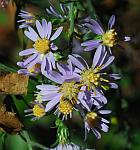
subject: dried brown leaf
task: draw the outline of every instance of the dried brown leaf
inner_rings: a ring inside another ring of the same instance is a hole
[[[0,94],[15,94],[13,95],[27,94],[28,78],[27,76],[24,76],[17,73],[8,73],[10,74],[2,75],[0,77]]]
[[[20,132],[23,126],[23,125],[16,116],[16,115],[15,113],[6,111],[6,107],[5,106],[1,104],[0,107],[0,130],[3,130],[10,134],[16,134]]]

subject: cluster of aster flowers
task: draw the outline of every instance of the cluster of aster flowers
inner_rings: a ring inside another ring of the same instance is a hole
[[[19,53],[20,56],[23,56],[23,60],[17,63],[21,68],[17,73],[29,76],[41,75],[51,82],[47,84],[36,85],[37,90],[35,92],[36,97],[33,103],[33,108],[25,110],[27,116],[33,116],[32,120],[40,119],[48,113],[54,113],[61,120],[60,124],[66,120],[72,118],[74,112],[79,112],[82,119],[85,130],[85,139],[87,139],[87,132],[93,132],[98,139],[101,138],[101,133],[98,131],[108,132],[109,128],[109,120],[105,119],[106,115],[110,114],[111,110],[105,109],[106,104],[109,102],[105,96],[105,91],[111,89],[109,88],[117,89],[118,85],[116,84],[115,80],[120,79],[119,74],[109,73],[107,69],[113,62],[115,58],[113,55],[111,48],[118,44],[119,44],[120,38],[117,32],[114,27],[115,19],[114,15],[111,16],[108,23],[108,29],[105,31],[101,25],[95,20],[91,19],[85,19],[83,24],[79,25],[85,30],[93,32],[96,36],[96,38],[87,40],[82,42],[80,46],[86,52],[94,50],[94,55],[92,59],[92,64],[89,65],[85,59],[81,56],[77,54],[71,53],[67,55],[67,59],[66,57],[60,61],[55,58],[57,50],[61,50],[59,46],[55,44],[56,40],[60,40],[59,37],[63,31],[64,26],[59,26],[59,23],[54,29],[52,22],[48,20],[44,19],[40,20],[36,20],[35,16],[25,11],[21,10],[19,15],[22,19],[17,22],[22,23],[18,28],[25,28],[24,35],[31,40],[33,44],[31,48],[24,50]],[[60,4],[61,15],[52,5],[47,9],[47,13],[53,17],[57,17],[59,19],[67,19],[70,10],[70,6],[65,6],[62,4]],[[79,146],[69,142],[68,136],[59,136],[59,145],[54,149],[80,149]],[[123,41],[128,41],[131,39],[125,36]]]

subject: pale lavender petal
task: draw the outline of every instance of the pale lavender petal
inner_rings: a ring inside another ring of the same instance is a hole
[[[109,123],[109,121],[103,118],[101,118],[101,121],[105,123]]]
[[[100,66],[104,63],[107,56],[107,52],[106,51],[103,55],[102,59],[101,59],[99,64],[97,65]],[[104,46],[103,45],[103,47],[104,47]]]
[[[55,71],[51,71],[48,77],[49,79],[59,84],[62,84],[64,80],[62,75],[59,73]]]
[[[57,95],[56,97],[46,104],[45,112],[46,111],[47,112],[51,110],[51,108],[52,110],[54,106],[58,104],[60,100],[61,94]]]
[[[113,26],[115,22],[115,15],[112,15],[109,20],[108,25],[108,29],[111,29]]]
[[[48,24],[47,31],[48,29],[47,33],[47,37],[49,40],[52,32],[52,23],[50,22],[48,22]]]
[[[19,56],[24,56],[29,55],[35,53],[35,49],[33,48],[28,49],[24,50],[19,53]]]
[[[96,98],[97,100],[105,104],[107,103],[107,101],[106,97],[102,95],[103,96],[97,97]]]
[[[69,55],[69,58],[72,63],[73,64],[79,68],[79,69],[84,70],[85,68],[83,64],[77,59],[71,55]]]
[[[36,21],[36,27],[39,34],[41,38],[44,38],[44,32],[41,24],[37,19]]]
[[[48,25],[46,20],[44,18],[42,21],[42,26],[44,34],[44,37],[47,37],[48,33],[47,31],[48,31],[47,27]]]
[[[117,89],[118,87],[119,86],[115,83],[109,83],[110,87],[114,89]]]
[[[101,134],[94,128],[92,128],[92,130],[98,140],[99,139],[101,138]]]
[[[103,30],[97,21],[93,20],[90,22],[93,24],[85,23],[85,27],[86,26],[92,30],[92,32],[93,32],[99,35],[101,35],[105,32]]]
[[[64,82],[69,82],[73,81],[78,82],[80,81],[80,77],[82,76],[76,75],[70,75],[68,74],[64,76],[63,77]]]
[[[93,61],[92,65],[94,69],[95,68],[100,58],[102,51],[102,45],[100,45],[97,49],[94,55]]]
[[[43,60],[41,64],[41,69],[44,74],[42,75],[45,75],[47,78],[48,71],[52,71],[52,65],[50,61],[49,55],[46,55]],[[47,72],[46,73],[46,71],[47,71]]]
[[[103,66],[102,69],[104,69],[112,63],[115,58],[114,56],[110,56],[107,61]]]
[[[39,54],[35,59],[30,62],[27,68],[29,69],[33,67],[33,66],[39,62]]]
[[[52,52],[49,52],[48,56],[49,55],[48,57],[51,59],[49,59],[54,69],[56,69],[55,60],[54,56]]]
[[[87,69],[89,69],[89,67],[87,63],[80,55],[74,54],[72,55],[79,59],[80,63],[81,61],[82,63],[85,67]]]
[[[126,42],[131,40],[131,37],[125,36],[124,38],[124,42],[125,40]]]
[[[90,111],[90,109],[86,102],[85,101],[84,99],[83,101],[84,92],[79,92],[78,97],[78,98],[80,102],[83,106],[84,107],[89,111]],[[83,86],[83,88],[84,88],[84,87]]]
[[[111,110],[99,110],[98,112],[101,114],[110,114],[111,112]]]
[[[115,80],[117,80],[121,78],[122,77],[118,74],[109,74],[109,76]]]
[[[53,43],[51,43],[51,46],[50,46],[53,51],[55,51],[59,48]]]
[[[36,38],[35,42],[39,37],[38,35],[33,28],[29,27],[28,28],[29,31],[32,35],[32,37],[33,35],[35,40]]]
[[[52,6],[50,6],[50,10],[54,16],[55,15],[57,17],[59,17],[60,16]]]
[[[101,130],[105,132],[108,132],[109,128],[105,123],[102,123],[101,126]]]
[[[16,21],[19,22],[17,23],[23,22],[26,20],[24,19]]]
[[[49,85],[43,84],[45,85],[37,85],[36,88],[40,90],[49,90],[47,91],[59,90],[59,87],[54,85]]]
[[[45,101],[51,100],[55,98],[58,94],[57,92],[59,91],[52,91],[54,92],[50,91],[52,92],[48,91],[40,91],[40,93],[43,97],[42,100]]]
[[[59,71],[60,72],[64,75],[66,75],[66,69],[68,68],[64,69],[64,67],[61,67],[63,66],[59,63],[57,63],[57,67]]]
[[[43,75],[47,72],[45,72],[46,62],[46,55],[43,59],[43,61],[41,63],[41,71]]]
[[[97,46],[96,47],[94,46],[87,46],[85,49],[84,47],[84,51],[92,51],[93,50],[100,45],[101,44],[97,44]]]
[[[81,43],[81,46],[90,46],[97,47],[97,44],[98,46],[101,41],[102,40],[100,40],[91,40]]]
[[[50,39],[50,41],[52,41],[56,39],[61,33],[63,29],[63,27],[59,27],[57,30]]]
[[[24,67],[23,62],[17,62],[17,65],[21,67]]]
[[[25,66],[32,61],[38,56],[38,53],[36,53],[34,54],[25,60],[24,63]]]
[[[37,39],[37,37],[32,34],[28,31],[24,31],[24,34],[30,39],[35,42]]]
[[[20,29],[28,27],[28,25],[23,23],[23,24],[19,26]]]
[[[93,105],[97,106],[101,104],[98,103],[98,101],[96,101],[93,97],[92,100]]]

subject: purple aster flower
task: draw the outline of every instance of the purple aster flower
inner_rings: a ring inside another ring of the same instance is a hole
[[[110,88],[118,88],[118,85],[112,81],[120,78],[118,74],[106,74],[108,73],[104,72],[104,69],[112,63],[114,59],[114,56],[112,56],[108,55],[106,51],[101,47],[103,46],[99,46],[98,49],[95,54],[93,60],[91,67],[89,67],[89,65],[87,63],[81,56],[77,55],[69,55],[69,59],[72,63],[73,65],[77,67],[78,68],[74,71],[80,75],[80,81],[82,85],[87,87],[88,91],[93,90],[96,96],[96,90],[100,93],[101,89],[107,90]]]
[[[69,143],[65,144],[60,144],[55,147],[56,148],[52,148],[49,150],[84,150],[82,148],[77,145],[73,143]]]
[[[109,20],[108,25],[108,29],[106,32],[102,27],[97,21],[96,21],[92,19],[88,19],[88,23],[83,24],[90,29],[91,29],[91,31],[98,35],[98,39],[92,40],[87,41],[82,43],[81,45],[85,47],[85,51],[90,51],[96,48],[98,49],[96,50],[100,50],[98,48],[100,45],[104,47],[108,47],[108,48],[111,54],[111,48],[119,43],[119,39],[118,34],[114,28],[113,27],[115,23],[115,17],[113,14]],[[124,39],[124,41],[129,41],[130,39],[130,37],[125,36]]]
[[[42,101],[48,102],[46,105],[45,111],[47,112],[51,110],[55,107],[56,109],[55,114],[59,115],[57,116],[63,115],[63,118],[61,119],[67,119],[68,114],[71,118],[72,115],[72,111],[74,110],[78,110],[76,108],[76,105],[80,105],[80,104],[84,107],[89,111],[90,109],[88,105],[86,103],[81,97],[82,95],[80,94],[84,91],[81,90],[81,86],[78,81],[79,81],[79,75],[78,75],[72,71],[73,69],[71,63],[69,65],[59,64],[58,62],[57,67],[60,72],[52,71],[48,74],[47,73],[47,77],[58,84],[59,85],[38,85],[37,88],[38,89],[41,91],[37,93],[41,96]]]
[[[107,124],[109,124],[109,121],[104,118],[103,116],[112,112],[109,110],[103,110],[96,108],[95,110],[88,112],[87,113],[85,116],[84,120],[85,122],[85,140],[87,137],[87,131],[88,133],[91,129],[92,131],[99,140],[101,137],[101,135],[98,130],[99,129],[105,132],[108,132],[109,128]]]
[[[18,74],[22,74],[28,76],[35,76],[41,72],[40,68],[40,64],[38,64],[40,63],[36,64],[30,68],[27,67],[29,66],[24,66],[24,62],[17,62],[18,67],[19,66],[23,68],[19,70],[18,69]],[[28,69],[27,70],[27,68],[28,68]]]
[[[57,18],[61,19],[65,19],[67,16],[69,12],[69,8],[70,9],[68,5],[62,4],[58,4],[57,6],[57,10],[54,6],[54,4],[51,4],[53,3],[49,0],[50,5],[49,9],[46,9],[47,12],[51,15]]]
[[[18,16],[19,16],[23,19],[16,21],[19,23],[23,23],[18,27],[21,28],[25,28],[30,26],[34,24],[35,22],[35,16],[32,14],[26,11],[22,10],[21,10]]]
[[[46,114],[45,111],[45,106],[44,108],[43,104],[37,102],[33,102],[32,105],[33,105],[32,108],[28,109],[23,112],[27,113],[29,113],[25,115],[26,117],[28,116],[32,116],[34,117],[30,120],[34,121],[39,119],[45,115]]]
[[[88,87],[81,85],[82,87],[81,86],[81,91],[84,91],[79,94],[79,98],[85,101],[89,108],[92,109],[93,106],[102,106],[106,104],[107,102],[106,96],[105,98],[103,91],[102,93],[102,91],[98,89],[99,90],[94,89],[94,93],[93,91],[88,89]]]
[[[53,55],[52,51],[55,51],[59,48],[52,42],[56,39],[57,39],[60,34],[61,34],[63,27],[59,27],[53,35],[52,34],[52,23],[50,22],[46,23],[48,22],[44,19],[42,21],[42,25],[37,19],[36,22],[36,26],[38,33],[38,35],[33,28],[29,27],[28,26],[28,31],[26,31],[24,32],[26,36],[34,42],[33,47],[34,48],[31,48],[24,50],[19,53],[20,56],[24,56],[31,55],[24,61],[23,65],[25,66],[29,66],[26,68],[28,69],[32,68],[35,64],[41,64],[41,71],[43,75],[45,69],[47,70],[51,70],[53,66],[54,69],[55,67],[55,59]]]

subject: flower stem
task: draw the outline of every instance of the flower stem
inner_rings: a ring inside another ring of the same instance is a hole
[[[63,122],[63,121],[58,118],[57,118],[55,123],[57,128],[57,138],[58,142],[62,144],[69,143],[69,133],[68,129],[64,123]]]
[[[74,5],[73,1],[70,5],[70,11],[69,15],[70,19],[69,17],[70,24],[69,37],[71,41],[72,37],[74,30],[74,18],[75,20],[74,13]]]

